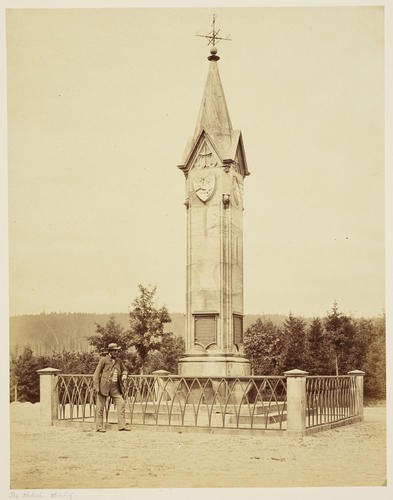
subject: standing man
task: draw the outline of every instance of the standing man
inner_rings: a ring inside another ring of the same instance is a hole
[[[103,423],[103,417],[104,409],[107,397],[111,396],[117,408],[118,420],[118,431],[130,431],[126,426],[125,417],[125,402],[123,398],[124,390],[123,385],[127,378],[127,372],[124,368],[123,364],[118,357],[121,348],[115,343],[108,344],[108,354],[101,358],[94,373],[93,378],[94,389],[97,398],[96,405],[96,428],[97,432],[106,432]]]

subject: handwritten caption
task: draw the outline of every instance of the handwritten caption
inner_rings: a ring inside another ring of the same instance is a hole
[[[60,491],[52,492],[39,492],[41,491],[33,492],[21,492],[11,491],[9,494],[9,498],[21,499],[24,498],[30,498],[34,499],[36,498],[51,499],[72,500],[74,494],[67,492]]]

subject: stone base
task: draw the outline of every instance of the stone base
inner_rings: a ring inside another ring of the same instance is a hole
[[[226,354],[220,355],[188,355],[186,354],[184,358],[180,359],[178,366],[178,371],[179,375],[189,377],[202,377],[206,376],[211,377],[236,377],[249,376],[251,372],[250,362],[245,358],[238,355],[230,355]]]

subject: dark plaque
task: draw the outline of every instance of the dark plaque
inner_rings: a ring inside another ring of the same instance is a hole
[[[216,315],[195,315],[195,342],[204,346],[208,346],[209,344],[216,343]]]
[[[243,341],[243,317],[239,315],[233,315],[233,338],[234,338],[233,342],[237,345],[242,343]]]

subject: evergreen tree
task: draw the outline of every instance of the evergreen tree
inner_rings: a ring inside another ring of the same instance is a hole
[[[368,347],[371,346],[373,339],[373,323],[371,320],[362,318],[360,319],[355,319],[351,318],[354,329],[354,333],[352,345],[349,346],[349,350],[347,354],[348,364],[348,370],[357,369],[363,370],[366,364]]]
[[[154,300],[156,292],[156,287],[145,287],[139,283],[140,296],[136,298],[132,304],[132,308],[129,314],[130,329],[127,333],[127,341],[129,345],[134,347],[139,358],[140,370],[143,374],[149,353],[156,350],[160,350],[163,339],[170,334],[163,331],[165,323],[172,322],[166,307],[156,308]]]
[[[367,350],[364,364],[361,369],[366,372],[364,383],[365,396],[380,398],[386,398],[386,322],[385,313],[382,316],[369,322],[370,323]]]
[[[339,373],[344,374],[353,369],[353,352],[356,340],[356,329],[352,318],[339,312],[336,301],[333,305],[331,313],[328,314],[324,321],[327,334],[330,342],[333,348],[335,361],[335,370],[337,377]]]
[[[304,369],[305,365],[305,322],[300,318],[295,317],[291,312],[284,323],[283,329],[284,355],[284,370],[300,369]]]
[[[283,351],[284,345],[282,339],[282,331],[269,320],[262,321],[259,317],[257,321],[248,327],[244,334],[244,347],[245,353],[251,364],[254,375],[281,375],[283,370]]]
[[[327,375],[333,373],[334,367],[332,360],[332,349],[324,330],[322,322],[319,318],[314,318],[308,329],[306,337],[306,358],[305,369],[312,375]]]
[[[39,377],[37,373],[38,366],[37,359],[33,356],[33,352],[30,346],[25,346],[21,355],[14,356],[11,360],[10,374],[11,390],[11,400],[14,400],[15,394],[17,395],[17,400],[22,402],[26,401],[35,402],[39,401]]]

